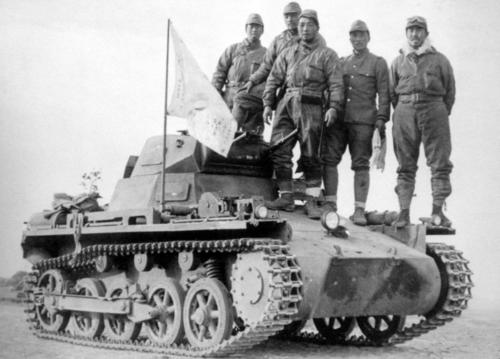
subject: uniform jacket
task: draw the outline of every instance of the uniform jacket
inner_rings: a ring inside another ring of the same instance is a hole
[[[251,74],[258,69],[262,61],[266,51],[266,48],[261,45],[260,41],[255,44],[251,44],[248,39],[246,39],[240,43],[234,44],[230,46],[224,51],[219,60],[212,78],[212,85],[220,92],[222,92],[224,86],[229,87],[234,87],[238,88],[243,86],[248,80]]]
[[[280,34],[273,39],[268,48],[266,52],[262,63],[257,71],[250,76],[250,80],[255,84],[259,84],[265,81],[271,71],[273,65],[278,55],[287,47],[291,46],[299,40],[298,34],[294,34],[289,30],[285,30]]]
[[[329,107],[341,110],[343,101],[343,88],[341,64],[335,51],[325,46],[323,39],[318,37],[310,44],[300,41],[282,51],[277,58],[274,64],[271,72],[267,80],[264,92],[263,101],[265,106],[272,106],[276,99],[276,90],[285,83],[288,89],[299,88],[309,93],[322,94],[325,90],[329,90]]]
[[[399,95],[419,93],[431,96],[441,96],[450,114],[455,100],[455,81],[452,67],[448,59],[431,46],[427,38],[423,45],[416,51],[412,51],[407,48],[400,50],[400,54],[393,62],[391,66],[390,80],[391,100],[394,107],[398,102]]]
[[[262,63],[257,71],[250,76],[250,80],[255,84],[260,84],[266,80],[278,55],[286,48],[291,46],[298,42],[300,38],[299,38],[298,34],[294,34],[289,30],[285,30],[280,34],[273,39],[267,50]],[[320,43],[326,46],[326,42],[322,36],[319,33],[318,35]]]
[[[386,61],[383,58],[370,53],[368,49],[358,54],[353,54],[341,60],[344,75],[345,97],[346,98],[344,122],[353,123],[374,124],[377,119],[388,121],[390,113],[389,72]],[[378,110],[376,104],[376,97],[378,93]]]

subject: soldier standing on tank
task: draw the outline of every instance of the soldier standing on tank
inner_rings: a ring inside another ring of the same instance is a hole
[[[304,10],[300,16],[298,25],[300,40],[280,53],[275,62],[266,83],[264,94],[264,119],[268,124],[272,114],[272,108],[276,101],[276,90],[286,84],[286,92],[278,104],[272,127],[271,145],[278,143],[296,129],[298,130],[297,136],[290,137],[274,149],[271,156],[280,192],[280,198],[267,203],[268,208],[290,211],[294,210],[292,171],[293,148],[299,140],[306,184],[306,194],[310,197],[305,206],[306,214],[311,218],[319,218],[321,214],[317,204],[322,179],[321,169],[318,165],[321,137],[324,125],[330,128],[337,119],[343,103],[343,87],[341,66],[337,54],[331,49],[325,46],[318,33],[320,24],[315,10]],[[325,100],[324,91],[329,91],[329,99]]]
[[[244,41],[229,46],[222,54],[217,64],[212,80],[212,84],[221,94],[229,108],[233,111],[233,115],[238,122],[239,128],[245,131],[260,133],[264,127],[262,115],[263,108],[262,103],[262,96],[264,85],[254,88],[249,96],[246,94],[239,96],[242,92],[246,92],[244,87],[248,80],[251,74],[257,70],[262,62],[267,49],[261,45],[260,38],[264,30],[264,25],[260,14],[250,14],[246,22],[245,28],[247,37]]]
[[[298,29],[298,23],[301,12],[301,8],[299,4],[295,2],[290,2],[283,8],[283,13],[286,29],[272,40],[267,50],[263,61],[258,70],[249,77],[249,80],[245,86],[248,93],[255,86],[265,82],[278,55],[286,48],[293,45],[299,40]]]
[[[443,213],[442,209],[445,199],[451,194],[450,174],[453,166],[450,160],[451,144],[449,118],[455,99],[455,82],[452,67],[447,58],[436,50],[429,42],[427,23],[424,17],[414,16],[407,20],[406,28],[407,46],[400,50],[400,54],[393,62],[391,68],[391,98],[394,108],[393,127],[394,149],[399,164],[396,191],[399,199],[400,209],[399,217],[394,223],[399,229],[410,223],[410,205],[414,190],[420,143],[423,143],[427,163],[431,170],[431,183],[433,200],[431,220],[434,225],[451,226],[451,222]]]
[[[386,61],[381,57],[374,55],[368,50],[367,45],[370,40],[369,30],[365,22],[358,20],[352,24],[349,32],[350,40],[353,47],[353,54],[341,60],[342,65],[346,100],[343,121],[337,121],[333,127],[325,132],[322,151],[323,173],[325,192],[325,201],[331,210],[336,210],[337,206],[338,172],[337,167],[348,145],[352,161],[351,167],[354,172],[355,211],[352,217],[353,222],[358,225],[366,225],[365,206],[368,194],[370,179],[369,171],[372,152],[372,139],[375,127],[379,130],[381,137],[385,136],[385,123],[389,120],[390,108],[389,85],[389,71]],[[378,109],[376,100],[378,94]]]

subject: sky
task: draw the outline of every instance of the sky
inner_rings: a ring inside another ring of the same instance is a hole
[[[261,13],[265,24],[262,42],[265,47],[284,28],[281,12],[287,1],[194,0],[174,1],[100,1],[0,0],[0,159],[2,167],[0,178],[0,276],[9,276],[19,269],[28,269],[29,265],[23,260],[20,245],[24,223],[33,213],[50,208],[53,194],[61,191],[74,195],[81,192],[80,177],[85,171],[100,170],[103,178],[99,186],[103,204],[108,201],[130,155],[139,153],[147,138],[161,133],[163,124],[166,44],[166,25],[169,18],[207,76],[211,77],[219,56],[227,46],[244,38],[244,23],[249,13]],[[447,213],[457,228],[457,236],[430,239],[456,245],[471,262],[477,302],[493,303],[500,298],[500,239],[498,234],[500,166],[499,162],[500,74],[500,44],[494,36],[500,31],[498,19],[500,5],[494,0],[475,2],[465,0],[421,1],[394,0],[322,1],[300,1],[302,7],[318,10],[321,33],[329,46],[341,56],[349,54],[348,28],[355,19],[367,21],[371,34],[370,50],[391,62],[404,42],[405,18],[417,14],[427,18],[432,42],[453,64],[457,83],[457,100],[450,119],[453,145],[452,160],[455,166],[452,176],[453,193],[447,202]],[[398,209],[394,192],[396,161],[389,141],[386,170],[382,173],[373,171],[367,209]],[[429,215],[431,203],[429,170],[422,151],[419,166],[416,194],[412,207],[412,220]],[[339,211],[348,217],[353,211],[352,172],[347,154],[340,167]],[[169,133],[185,127],[183,120],[171,119],[168,125]]]

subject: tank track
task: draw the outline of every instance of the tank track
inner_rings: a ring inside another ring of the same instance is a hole
[[[335,341],[335,343],[331,343],[319,333],[308,331],[304,331],[288,337],[278,335],[278,339],[322,345],[331,345],[354,346],[362,347],[365,346],[389,346],[406,342],[429,332],[450,322],[456,317],[460,316],[462,311],[466,309],[468,300],[471,299],[471,289],[473,285],[471,278],[472,273],[468,266],[468,261],[462,256],[462,252],[458,251],[452,246],[440,243],[428,243],[427,246],[428,255],[432,256],[436,259],[446,272],[448,280],[448,289],[439,302],[441,306],[436,308],[432,311],[432,315],[428,315],[417,323],[408,326],[397,332],[386,341],[379,342],[375,342],[362,335],[358,336],[354,335],[342,340]]]
[[[298,309],[301,299],[301,290],[300,269],[294,256],[289,253],[289,248],[279,240],[234,239],[230,240],[198,241],[182,241],[105,245],[96,245],[83,248],[81,252],[75,256],[70,254],[45,260],[34,266],[32,272],[26,277],[25,284],[27,320],[33,333],[40,338],[93,347],[117,350],[123,350],[158,354],[197,357],[219,357],[237,353],[254,346],[266,340],[280,331],[292,321],[292,317],[298,313]],[[263,251],[265,260],[273,264],[270,278],[279,277],[283,279],[278,283],[270,282],[269,287],[282,288],[278,291],[270,289],[268,299],[271,303],[262,317],[261,321],[236,333],[227,340],[213,347],[200,349],[185,344],[166,346],[152,343],[148,340],[122,341],[110,340],[106,338],[99,338],[91,339],[74,336],[66,332],[54,333],[42,329],[36,315],[33,290],[37,283],[40,274],[49,269],[62,269],[76,271],[88,271],[93,269],[96,257],[105,254],[116,256],[124,256],[139,253],[147,253],[156,254],[177,252],[182,250],[191,250],[196,252],[217,253]],[[284,272],[295,272],[296,276],[280,276]],[[300,294],[292,294],[292,288],[297,288],[294,292]]]

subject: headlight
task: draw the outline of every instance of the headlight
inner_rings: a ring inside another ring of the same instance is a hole
[[[263,205],[259,205],[255,208],[254,213],[255,217],[259,219],[262,219],[267,217],[268,215],[268,208]]]
[[[326,230],[331,231],[335,230],[340,224],[340,217],[336,212],[332,211],[326,211],[328,212],[324,212],[321,218],[321,223]]]

